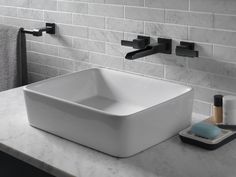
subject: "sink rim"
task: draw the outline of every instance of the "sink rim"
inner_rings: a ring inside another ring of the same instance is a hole
[[[117,70],[99,67],[94,67],[96,68],[90,68],[83,70],[58,76],[40,81],[35,83],[29,84],[23,87],[24,92],[29,92],[34,94],[39,95],[45,98],[47,98],[64,103],[74,106],[79,107],[84,109],[89,110],[100,113],[101,114],[114,117],[120,117],[118,118],[125,117],[123,118],[130,116],[140,113],[147,110],[151,109],[156,106],[159,106],[179,97],[180,97],[189,92],[193,92],[193,88],[189,86],[184,85],[164,80],[158,78],[150,77],[124,71]],[[151,80],[156,81],[160,81],[172,84],[173,85],[180,85],[186,88],[186,90],[184,93],[162,102],[148,107],[132,113],[128,114],[117,114],[109,113],[105,111],[92,107],[86,105],[71,101],[69,101],[65,99],[54,96],[30,89],[30,88],[38,85],[41,84],[49,82],[52,80],[68,77],[68,76],[76,74],[87,71],[89,70],[105,70],[118,72],[123,73],[137,77]]]

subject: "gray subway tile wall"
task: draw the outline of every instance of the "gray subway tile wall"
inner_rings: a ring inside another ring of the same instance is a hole
[[[43,27],[45,22],[53,22],[57,23],[57,35],[51,36],[46,34],[42,37],[34,37],[27,34],[29,77],[32,82],[93,67],[106,67],[138,74],[192,86],[195,90],[194,112],[205,114],[211,114],[211,109],[212,99],[214,94],[236,94],[236,0],[13,0],[9,1],[5,0],[0,0],[0,23],[21,27],[30,28]],[[182,40],[192,41],[196,43],[196,48],[200,53],[200,58],[190,58],[171,55],[157,54],[133,61],[129,61],[124,59],[125,54],[133,49],[119,45],[122,39],[132,40],[139,34],[149,35],[152,37],[151,41],[154,42],[157,37],[167,37],[173,39],[173,53],[176,45]]]

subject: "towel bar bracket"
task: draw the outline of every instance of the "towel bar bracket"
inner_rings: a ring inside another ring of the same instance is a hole
[[[56,27],[55,23],[46,23],[46,33],[51,34],[55,34],[56,32]]]
[[[43,32],[45,32],[49,34],[55,34],[56,32],[56,27],[55,23],[46,23],[46,27],[43,28],[30,30],[24,29],[21,31],[27,34],[32,34],[34,36],[42,36],[43,34]]]

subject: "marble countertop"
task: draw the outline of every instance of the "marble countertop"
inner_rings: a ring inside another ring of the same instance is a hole
[[[50,134],[32,127],[28,123],[22,88],[18,88],[0,93],[0,150],[16,157],[58,177],[146,177],[208,177],[236,177],[236,140],[214,151],[209,151],[181,143],[177,136],[170,139],[158,145],[152,147],[147,150],[129,158],[118,159],[74,143]],[[198,119],[202,117],[195,115],[194,117]]]

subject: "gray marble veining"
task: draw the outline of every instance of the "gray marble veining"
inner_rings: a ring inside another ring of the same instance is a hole
[[[0,93],[0,150],[12,155],[39,168],[59,177],[147,177],[207,177],[211,176],[218,177],[234,177],[236,173],[236,141],[230,143],[215,151],[208,151],[188,145],[182,144],[178,137],[174,137],[143,152],[129,158],[118,159],[74,143],[37,129],[30,126],[28,123],[22,88],[18,88]]]

